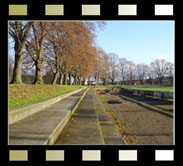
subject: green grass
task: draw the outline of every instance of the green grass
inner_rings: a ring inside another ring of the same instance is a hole
[[[133,89],[146,90],[151,90],[156,91],[154,90],[161,91],[173,91],[173,87],[163,87],[159,88],[131,88]]]
[[[87,87],[104,88],[110,88],[118,86],[119,88],[119,86],[125,88],[135,89],[144,90],[150,90],[165,91],[173,91],[173,86],[168,86],[152,85],[100,85],[94,86],[92,85]]]
[[[15,107],[30,103],[41,101],[57,96],[71,91],[79,89],[84,86],[79,86],[61,85],[37,85],[19,84],[10,84],[9,87],[9,107],[10,109]]]
[[[173,86],[164,86],[150,85],[139,85],[133,86],[135,85],[131,86],[133,85],[129,86],[131,85],[123,85],[125,86],[121,86],[121,87],[133,89],[144,90],[150,90],[165,91],[173,91]]]
[[[165,91],[173,91],[173,86],[167,86],[153,85],[98,85],[97,87],[96,85],[95,88],[110,88],[118,86],[119,88],[119,86],[125,88],[137,89],[142,90],[150,90]],[[88,87],[94,87],[93,85]]]

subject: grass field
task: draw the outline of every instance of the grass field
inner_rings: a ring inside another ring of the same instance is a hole
[[[21,84],[23,85],[15,84],[17,85],[10,84],[9,87],[9,107],[10,109],[15,107],[30,103],[35,102],[41,101],[46,99],[60,95],[71,91],[76,90],[82,87],[83,86],[78,86],[60,85],[35,85]]]
[[[98,85],[97,87],[96,85],[95,88],[107,88],[119,86],[125,88],[135,89],[144,90],[150,90],[165,91],[174,91],[173,86],[167,86],[153,85]],[[95,86],[91,86],[92,87],[93,87]]]
[[[159,87],[155,88],[131,88],[133,89],[146,90],[151,90],[164,91],[173,91],[173,87]]]
[[[150,90],[165,91],[173,91],[173,89],[174,91],[173,86],[163,86],[149,85],[143,85],[139,86],[139,85],[136,86],[132,85],[134,86],[127,85],[123,85],[125,86],[121,86],[121,87],[133,89],[146,90]]]

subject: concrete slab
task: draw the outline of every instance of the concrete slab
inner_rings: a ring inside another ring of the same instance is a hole
[[[104,108],[102,103],[101,102],[97,97],[98,96],[95,96],[95,100],[96,110],[97,116],[99,120],[100,126],[104,140],[105,144],[116,145],[114,144],[120,145],[125,144],[120,134],[116,128],[114,124],[107,114]]]
[[[73,91],[67,93],[54,97],[41,101],[27,104],[14,108],[10,109],[8,115],[8,121],[9,125],[10,125],[27,117],[33,114],[43,110],[48,107],[70,96],[83,90],[84,89],[86,89],[86,87]]]
[[[104,140],[100,129],[98,118],[97,118],[95,105],[94,98],[94,94],[92,89],[90,89],[83,100],[82,101],[66,126],[63,130],[61,134],[58,138],[55,144],[65,144],[69,145],[73,144],[86,145],[92,145],[92,144],[96,145],[100,145],[104,144]]]
[[[42,111],[41,111],[29,116],[28,117],[13,124],[9,126],[9,145],[35,145],[52,144],[61,131],[68,121],[71,116],[71,112],[80,100],[86,90],[83,90],[66,98],[48,107]],[[57,131],[56,135],[54,132],[57,130]],[[53,137],[53,132],[55,135]]]

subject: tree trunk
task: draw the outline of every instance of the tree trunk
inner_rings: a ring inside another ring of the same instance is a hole
[[[39,38],[38,31],[33,23],[33,26],[32,26],[35,38],[36,55],[37,59],[36,57],[36,75],[35,84],[43,84],[42,74],[43,70],[44,56],[43,58],[44,54],[44,41],[46,34],[46,32],[43,26],[43,24],[44,23],[40,22],[41,34]]]
[[[85,85],[85,83],[86,79],[84,77],[83,79],[83,85]]]
[[[73,75],[73,85],[76,85],[76,76]]]
[[[62,85],[63,85],[63,82],[64,74],[60,72],[60,79],[59,84]]]
[[[153,83],[153,81],[151,77],[149,77],[150,84],[152,85]]]
[[[52,82],[52,84],[56,84],[57,82],[58,77],[59,75],[59,71],[56,71],[55,75],[54,73],[54,78]]]
[[[95,82],[97,86],[97,82],[98,78],[97,80],[98,76],[97,78],[98,73],[95,77]]]
[[[22,65],[24,54],[23,55],[23,51],[21,48],[19,52],[19,48],[15,53],[15,64],[13,74],[13,78],[11,82],[11,83],[20,84],[22,83],[22,79],[21,75]]]
[[[91,85],[90,78],[89,76],[88,79],[88,85]]]
[[[14,45],[15,53],[15,61],[13,73],[13,78],[11,82],[11,83],[20,84],[22,83],[22,79],[21,75],[22,65],[24,55],[23,50],[23,46],[18,43],[18,41],[15,41],[15,47]]]
[[[141,78],[140,82],[142,86],[143,84],[143,80]]]
[[[106,85],[106,79],[104,77],[103,81],[103,85]]]
[[[72,73],[69,73],[69,85],[72,85]]]
[[[74,84],[77,85],[78,85],[78,76],[76,75],[74,79]]]
[[[54,78],[52,84],[56,84],[57,82],[57,81],[59,74],[59,70],[60,64],[59,66],[60,62],[60,58],[56,53],[56,72],[54,76]]]
[[[122,77],[122,81],[123,79],[122,84],[123,85],[124,85],[125,77]]]
[[[67,85],[67,72],[65,72],[64,75],[64,85]]]
[[[30,29],[33,23],[34,22],[30,22],[26,25],[25,30],[24,34],[21,30],[21,24],[17,22],[16,21],[16,26],[15,27],[17,28],[14,28],[14,35],[12,37],[14,38],[15,44],[14,48],[15,52],[15,60],[13,73],[13,77],[11,83],[21,84],[22,82],[21,74],[23,58],[24,56],[23,49],[26,43],[27,39],[28,38]]]
[[[81,84],[81,79],[82,78],[78,77],[78,82],[80,86]]]
[[[159,79],[161,87],[163,84],[163,78],[162,77],[160,78]]]
[[[43,84],[42,74],[43,70],[43,61],[38,59],[36,62],[36,73],[35,82],[33,83],[38,84]]]

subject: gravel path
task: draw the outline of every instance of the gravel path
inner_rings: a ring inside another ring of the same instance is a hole
[[[165,144],[173,144],[173,102],[169,101],[163,101],[155,99],[149,98],[145,98],[128,94],[118,93],[113,93],[109,91],[97,91],[101,100],[102,100],[105,107],[107,111],[111,118],[117,126],[126,144],[158,144],[156,145]],[[111,100],[117,100],[122,103],[115,104],[107,103]]]

